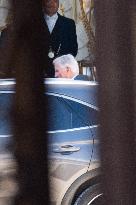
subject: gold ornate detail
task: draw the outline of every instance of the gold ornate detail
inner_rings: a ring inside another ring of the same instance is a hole
[[[64,13],[65,9],[62,3],[60,5],[60,10],[63,17],[64,15]]]

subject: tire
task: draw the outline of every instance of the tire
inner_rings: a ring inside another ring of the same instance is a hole
[[[90,187],[94,187],[91,189],[95,189],[95,185],[100,184],[100,180],[101,182],[100,169],[98,168],[96,169],[94,169],[80,176],[69,188],[65,194],[61,202],[61,205],[76,205],[75,203],[77,202],[78,198],[82,198],[83,193],[87,190],[89,193]],[[100,185],[99,186],[97,189],[98,189],[98,193],[100,193]],[[78,201],[79,205],[84,205],[79,202]],[[96,204],[92,204],[90,205],[94,205]],[[86,202],[85,205],[87,204]],[[89,187],[89,190],[88,189]]]
[[[100,184],[97,184],[93,185],[86,189],[78,196],[73,204],[74,205],[101,205],[105,204],[103,202],[103,196],[100,190]]]

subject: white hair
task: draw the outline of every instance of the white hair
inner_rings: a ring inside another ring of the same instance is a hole
[[[63,55],[59,57],[58,56],[55,60],[54,58],[53,64],[55,65],[56,63],[62,65],[64,67],[70,67],[72,71],[74,74],[74,75],[78,75],[79,73],[79,68],[78,64],[76,60],[71,54],[66,54],[68,55]]]

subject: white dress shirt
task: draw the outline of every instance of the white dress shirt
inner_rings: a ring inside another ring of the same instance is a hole
[[[49,16],[45,14],[44,17],[45,20],[48,26],[49,32],[52,33],[54,27],[58,18],[58,14],[57,13],[52,16]]]

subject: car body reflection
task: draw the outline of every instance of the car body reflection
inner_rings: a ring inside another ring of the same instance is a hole
[[[94,198],[98,199],[101,194],[99,186],[99,169],[100,165],[99,154],[98,118],[99,112],[97,100],[98,85],[96,82],[67,80],[65,79],[47,79],[45,82],[46,92],[45,94],[49,103],[48,112],[49,113],[48,120],[48,147],[48,151],[50,182],[51,204],[55,205],[72,205],[70,204],[78,205],[82,204],[82,199],[85,198],[85,204],[89,204]],[[6,80],[0,80],[0,103],[1,107],[0,112],[0,155],[4,156],[8,154],[8,159],[14,160],[6,148],[10,140],[12,140],[12,121],[10,113],[15,91],[15,81],[11,78]],[[97,186],[97,192],[95,191]]]

